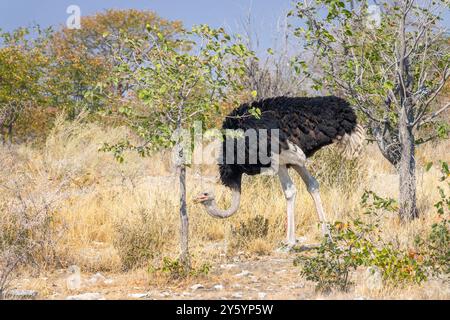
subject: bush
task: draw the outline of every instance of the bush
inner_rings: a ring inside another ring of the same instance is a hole
[[[344,158],[337,149],[331,147],[316,153],[310,163],[309,168],[312,174],[317,178],[323,188],[340,187],[345,192],[351,192],[362,180],[363,182],[367,171],[366,165],[362,158],[348,159]]]
[[[173,259],[166,257],[162,260],[162,265],[159,267],[150,267],[149,270],[150,273],[162,275],[169,278],[171,280],[177,280],[184,279],[188,277],[192,277],[205,276],[209,274],[211,267],[212,266],[208,263],[201,264],[198,268],[194,266],[189,269],[186,269],[184,264],[178,259]]]
[[[237,226],[232,227],[231,232],[231,238],[229,248],[233,251],[237,249],[248,249],[251,244],[256,240],[264,239],[267,238],[268,233],[269,229],[269,220],[261,215],[257,215],[245,221],[241,221]]]
[[[38,270],[44,268],[51,266],[58,266],[59,262],[55,250],[55,246],[61,235],[62,230],[56,222],[54,216],[54,212],[61,196],[59,192],[52,193],[49,189],[45,195],[39,195],[29,192],[28,189],[34,183],[24,176],[22,179],[10,181],[7,186],[1,184],[2,190],[2,195],[6,197],[7,201],[2,202],[2,197],[0,197],[0,299],[2,299],[5,292],[11,281],[16,275],[19,268],[23,266],[30,266]]]
[[[314,250],[311,255],[301,255],[296,258],[295,264],[301,267],[301,273],[308,280],[315,282],[317,290],[326,291],[336,288],[346,292],[352,283],[349,273],[361,266],[371,267],[375,266],[379,268],[382,273],[385,282],[395,286],[405,283],[420,283],[427,279],[424,267],[407,250],[402,250],[392,243],[384,243],[380,236],[378,209],[393,211],[397,207],[394,199],[384,199],[371,192],[366,192],[362,198],[362,205],[366,210],[365,214],[374,218],[374,222],[364,222],[358,218],[345,222],[337,222],[329,228],[334,241],[324,240],[320,246]]]
[[[163,248],[169,241],[172,237],[173,233],[166,227],[162,221],[159,221],[152,211],[142,208],[137,213],[133,212],[127,217],[120,219],[115,225],[116,232],[113,244],[117,251],[121,259],[123,269],[128,270],[139,267],[143,267],[148,263],[150,259],[154,258],[159,255]]]
[[[435,205],[438,215],[438,222],[433,224],[425,239],[418,237],[416,238],[417,254],[424,260],[424,264],[428,269],[430,274],[434,276],[438,276],[442,274],[447,275],[450,273],[450,222],[449,218],[450,214],[450,196],[448,195],[443,187],[438,187],[440,199]],[[446,182],[450,175],[450,171],[447,162],[441,162],[441,171],[442,175],[439,181],[444,182],[448,193],[450,189],[450,182]]]

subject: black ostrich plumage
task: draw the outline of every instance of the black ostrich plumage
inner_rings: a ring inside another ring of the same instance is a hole
[[[258,129],[279,129],[279,151],[288,148],[287,140],[300,147],[307,157],[311,156],[322,147],[332,144],[334,139],[351,133],[357,125],[357,118],[354,111],[346,100],[333,96],[323,97],[276,97],[242,105],[230,113],[223,122],[222,129],[242,130],[255,129],[259,138]],[[226,163],[224,156],[228,151],[225,141],[222,145],[222,158],[219,167],[221,180],[224,185],[231,188],[240,188],[242,174],[253,175],[260,174],[263,167],[270,167],[270,163],[263,163],[258,159],[257,164],[250,164],[246,160],[244,164]],[[245,139],[246,159],[248,161],[248,155],[258,147],[250,148],[249,139]],[[259,108],[262,113],[259,119],[253,116],[248,112],[253,108]],[[268,157],[272,149],[271,144],[270,131],[268,131],[267,152]],[[232,149],[235,155],[237,146]]]

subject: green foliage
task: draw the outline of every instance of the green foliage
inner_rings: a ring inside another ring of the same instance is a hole
[[[299,59],[293,61],[296,70],[301,71],[310,78],[311,88],[322,93],[335,94],[346,97],[351,104],[357,108],[361,119],[369,124],[370,130],[386,158],[394,165],[398,163],[397,146],[404,141],[398,137],[400,125],[405,124],[400,119],[400,110],[404,108],[414,110],[408,114],[408,123],[419,129],[424,128],[426,124],[433,127],[432,134],[416,140],[419,144],[438,138],[447,138],[449,126],[436,121],[440,104],[436,99],[449,77],[448,70],[450,63],[448,56],[450,41],[440,33],[442,14],[448,6],[448,0],[400,2],[385,0],[375,4],[379,9],[379,15],[370,10],[374,2],[367,0],[315,0],[313,1],[297,1],[295,8],[288,15],[301,18],[302,24],[294,30],[294,34],[298,37],[307,52],[314,53],[314,63],[303,65]]]
[[[245,74],[243,61],[254,54],[237,42],[221,28],[214,29],[206,25],[194,26],[191,31],[183,30],[168,38],[158,27],[147,25],[147,35],[141,39],[133,39],[121,34],[121,40],[132,48],[125,56],[116,57],[121,62],[116,68],[110,83],[128,86],[130,99],[126,100],[119,110],[108,110],[106,111],[124,119],[142,140],[143,144],[136,146],[126,143],[104,147],[104,149],[115,152],[116,156],[123,151],[125,146],[133,150],[138,150],[143,156],[155,150],[172,146],[179,141],[174,141],[174,133],[183,129],[188,130],[194,121],[202,121],[206,123],[219,114],[220,105],[233,99],[235,93],[243,89],[239,80]]]
[[[4,33],[0,34],[0,128],[4,125],[13,125],[25,112],[29,108],[38,104],[45,105],[46,99],[46,86],[48,79],[46,72],[49,60],[45,53],[45,47],[47,47],[49,30],[41,30],[38,26],[32,29],[21,28],[9,33]]]
[[[443,275],[448,275],[450,271],[450,196],[447,194],[450,189],[450,184],[447,180],[450,175],[450,171],[447,162],[440,161],[442,175],[440,179],[443,183],[446,183],[446,192],[443,187],[439,186],[440,200],[435,205],[438,215],[438,222],[434,223],[431,229],[424,239],[420,237],[416,237],[416,242],[417,250],[424,261],[424,265],[428,268],[430,273],[435,276]]]
[[[381,236],[380,221],[383,212],[396,212],[398,209],[396,200],[383,198],[370,191],[366,191],[362,197],[361,204],[364,209],[364,214],[371,220],[364,222],[358,218],[345,222],[336,222],[330,228],[333,241],[324,240],[320,246],[311,254],[302,254],[297,257],[295,264],[301,267],[301,273],[308,280],[315,282],[318,290],[327,291],[336,288],[346,291],[352,283],[351,278],[351,272],[362,266],[367,267],[376,266],[381,270],[384,282],[393,286],[402,285],[408,283],[421,283],[431,276],[449,275],[450,269],[450,222],[449,218],[450,206],[450,198],[442,186],[437,187],[441,198],[435,205],[438,216],[438,222],[433,224],[430,231],[423,237],[417,236],[415,240],[415,248],[404,250],[390,242],[385,244]],[[446,183],[447,193],[450,188],[450,183],[446,181],[450,175],[450,171],[447,162],[440,161],[441,182]]]
[[[49,77],[48,91],[54,105],[66,111],[72,120],[83,110],[96,111],[106,104],[116,106],[129,87],[118,83],[103,86],[114,68],[129,57],[128,52],[132,50],[131,44],[116,35],[126,34],[127,38],[135,40],[144,38],[147,34],[146,25],[150,24],[158,27],[165,36],[170,37],[181,29],[181,23],[168,21],[157,16],[154,12],[142,10],[109,10],[89,16],[82,17],[83,28],[76,30],[61,28],[52,35],[49,48],[49,54],[52,59],[51,66],[48,71]],[[104,99],[107,94],[109,99]]]
[[[309,255],[303,254],[297,257],[295,264],[301,267],[301,274],[317,284],[317,290],[326,291],[336,288],[347,291],[352,283],[351,272],[362,266],[367,267],[376,266],[381,270],[384,281],[389,284],[395,286],[407,283],[420,283],[427,278],[423,266],[410,255],[408,251],[402,250],[392,243],[386,243],[382,240],[379,224],[379,210],[385,210],[390,211],[395,210],[395,201],[391,199],[384,199],[371,192],[366,192],[362,198],[362,206],[366,209],[365,214],[376,219],[370,222],[365,222],[358,218],[345,222],[337,222],[330,227],[332,242],[327,239]]]
[[[207,276],[211,270],[211,266],[208,262],[201,265],[197,268],[186,269],[185,265],[178,259],[173,259],[166,257],[162,260],[162,265],[159,267],[149,267],[149,272],[153,274],[160,274],[166,276],[172,280],[177,280],[184,279],[188,277],[192,277]]]

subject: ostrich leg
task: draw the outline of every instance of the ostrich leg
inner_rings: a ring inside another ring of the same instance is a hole
[[[327,225],[327,221],[325,213],[323,209],[322,203],[319,190],[319,184],[316,179],[312,176],[304,166],[295,165],[294,168],[299,174],[306,185],[308,191],[312,197],[316,207],[316,209],[321,225],[323,236],[327,236],[331,239],[330,231]]]
[[[282,188],[287,201],[287,219],[288,223],[287,230],[287,245],[292,246],[296,244],[295,229],[295,220],[294,216],[295,200],[297,191],[295,186],[288,173],[288,170],[286,166],[280,166],[278,173]]]

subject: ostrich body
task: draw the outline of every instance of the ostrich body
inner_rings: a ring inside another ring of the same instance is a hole
[[[288,173],[288,168],[293,168],[301,177],[314,201],[324,235],[328,233],[325,214],[321,201],[318,181],[306,170],[306,160],[322,147],[335,143],[345,155],[350,156],[358,151],[364,139],[363,128],[357,124],[357,117],[347,101],[334,96],[308,98],[304,97],[280,97],[267,99],[249,104],[243,104],[228,115],[223,123],[222,130],[257,130],[258,139],[262,139],[259,130],[264,129],[269,130],[278,129],[277,146],[273,145],[269,132],[263,139],[267,140],[267,151],[270,156],[270,161],[266,164],[258,158],[255,164],[248,161],[251,155],[259,151],[259,147],[244,138],[237,137],[232,139],[245,139],[245,143],[240,145],[245,147],[245,161],[235,161],[231,163],[225,159],[225,153],[237,153],[237,143],[230,145],[224,141],[230,137],[224,137],[219,167],[221,183],[232,190],[232,202],[230,208],[223,210],[217,207],[214,197],[211,193],[203,193],[195,199],[204,205],[209,214],[218,218],[227,218],[236,213],[239,208],[241,196],[241,183],[243,174],[252,175],[260,174],[263,170],[274,166],[275,161],[278,174],[287,203],[288,226],[287,231],[287,245],[294,245],[296,241],[294,215],[296,188]],[[258,118],[249,115],[252,108],[259,108],[262,115]]]

